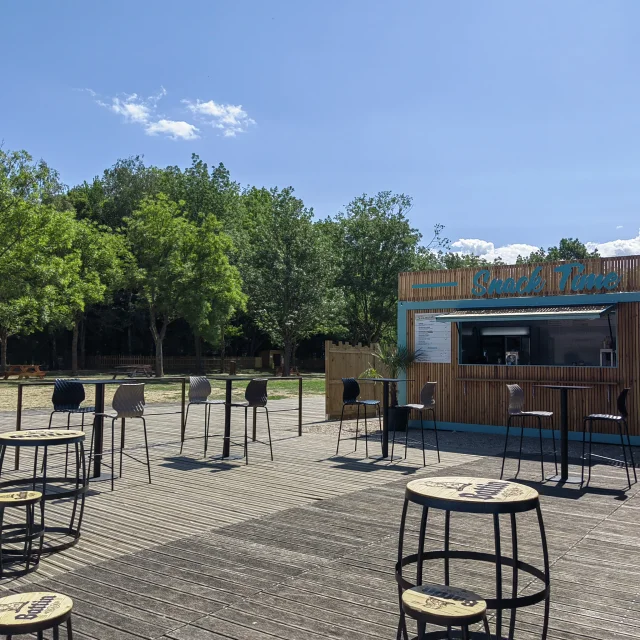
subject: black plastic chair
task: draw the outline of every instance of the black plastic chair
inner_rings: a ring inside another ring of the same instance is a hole
[[[114,395],[112,402],[112,407],[116,413],[101,413],[96,415],[111,418],[111,463],[110,467],[112,472],[111,479],[111,490],[114,491],[115,459],[115,421],[121,419],[121,441],[119,451],[120,455],[119,466],[119,477],[122,477],[123,463],[123,455],[147,467],[149,484],[151,484],[151,476],[149,450],[144,412],[145,401],[144,396],[145,383],[133,384],[126,383],[119,386]],[[143,424],[144,437],[146,454],[146,462],[137,458],[125,451],[125,427],[127,418],[136,418],[141,420]],[[89,470],[88,474],[90,477],[91,461],[93,456],[94,434],[92,430],[89,459]]]
[[[210,400],[209,397],[211,393],[211,385],[205,376],[191,376],[189,380],[189,402],[187,406],[185,418],[185,432],[189,411],[190,405],[199,405],[205,407],[204,414],[204,455],[206,456],[207,452],[210,426],[210,419],[211,407],[214,405],[223,405],[226,403],[222,400]],[[183,433],[180,451],[182,453],[185,438]]]
[[[625,467],[629,488],[631,488],[631,482],[627,457],[625,447],[628,446],[632,470],[633,468],[634,482],[637,483],[637,476],[631,443],[629,434],[628,421],[627,398],[630,388],[624,388],[617,398],[617,407],[619,415],[607,414],[591,414],[585,417],[583,423],[582,456],[582,470],[581,481],[584,485],[584,471],[585,449],[586,431],[588,425],[589,433],[588,478],[587,483],[588,486],[591,477],[592,455],[592,425],[593,421],[600,421],[613,422],[618,425],[621,445],[623,454]],[[627,440],[627,444],[625,445],[623,431],[626,432]]]
[[[423,466],[426,466],[425,444],[423,419],[425,411],[431,413],[434,426],[436,448],[437,452],[438,462],[440,462],[440,456],[437,426],[435,415],[436,400],[435,399],[436,382],[427,382],[420,391],[420,403],[403,405],[397,408],[419,411],[420,415],[423,459]],[[405,434],[405,453],[404,458],[406,459],[407,455],[409,427],[407,427]],[[393,459],[396,432],[394,428],[392,443],[391,459]]]
[[[68,415],[67,424],[67,429],[70,430],[70,419],[72,414],[81,414],[82,418],[81,427],[84,431],[84,415],[95,412],[95,406],[80,407],[85,398],[85,393],[84,386],[79,382],[74,380],[56,379],[55,381],[52,399],[54,409],[51,413],[48,428],[51,429],[53,416],[57,413],[65,413]]]
[[[372,406],[376,407],[379,420],[379,426],[382,442],[382,427],[380,409],[380,402],[377,400],[359,400],[360,388],[356,378],[342,378],[343,386],[343,404],[341,414],[338,440],[336,452],[338,456],[344,412],[345,406],[357,406],[355,445],[354,451],[357,451],[357,446],[359,427],[360,407],[364,405],[365,435],[365,453],[367,458],[368,456],[367,407]]]
[[[515,418],[522,418],[518,461],[518,465],[515,477],[517,478],[520,470],[524,430],[524,422],[525,418],[530,417],[536,418],[539,432],[540,446],[540,458],[542,477],[542,481],[545,482],[544,463],[544,457],[542,431],[542,418],[548,419],[553,417],[553,412],[543,411],[523,411],[524,403],[524,393],[521,387],[517,384],[508,384],[509,400],[507,430],[500,478],[503,478],[507,449],[511,421]],[[555,431],[552,424],[553,452],[556,475],[558,472],[555,435]]]
[[[245,403],[231,403],[230,407],[243,407],[245,410],[244,452],[245,464],[248,464],[248,409],[252,408],[255,410],[262,407],[265,411],[269,441],[267,443],[260,440],[255,441],[264,444],[269,444],[271,459],[273,462],[273,454],[269,420],[269,415],[267,405],[268,398],[267,393],[267,379],[253,379],[248,384],[245,391]],[[239,445],[239,443],[232,442],[231,444]]]

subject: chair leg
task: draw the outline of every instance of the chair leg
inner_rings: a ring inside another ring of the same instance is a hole
[[[592,433],[593,429],[592,420],[588,420],[589,428],[589,443],[588,466],[588,473],[587,486],[590,482],[591,477],[592,461]]]
[[[48,426],[48,429],[51,429],[52,425],[52,419],[56,411],[52,411],[54,412],[51,412]]]
[[[207,454],[209,436],[210,420],[211,405],[204,404],[204,409],[204,458]]]
[[[381,418],[381,412],[380,405],[379,403],[376,405],[379,422],[379,427],[380,441],[382,447],[383,441],[383,430]]]
[[[557,453],[556,446],[556,440],[555,429],[552,420],[551,428],[552,434],[553,452],[554,458],[555,474],[558,475]]]
[[[151,477],[150,460],[148,442],[146,424],[145,418],[141,416],[140,418],[143,423],[143,428],[145,443],[146,457],[147,461],[148,475],[149,484],[151,484]],[[123,425],[123,431],[124,429],[124,423]]]
[[[518,459],[518,465],[515,477],[517,478],[520,471],[521,464],[522,450],[523,445],[524,427],[525,421],[524,423],[524,418],[522,418],[521,423],[521,428],[520,439]]]
[[[244,443],[245,465],[248,465],[248,409],[249,408],[245,407],[245,420]]]
[[[426,462],[425,443],[424,435],[423,414],[423,410],[421,410],[420,413],[421,436],[422,444],[423,462],[423,466],[427,467],[426,466]]]
[[[436,419],[435,414],[435,409],[432,408],[431,410],[433,422],[434,424],[434,429],[436,445],[437,455],[438,459],[438,463],[440,463],[441,459],[440,458],[440,453],[438,437],[438,431]]]
[[[629,467],[627,457],[623,434],[623,428],[622,421],[618,421],[620,439],[624,461],[627,478],[628,482],[628,488],[631,489],[631,483],[629,471]]]
[[[269,440],[270,453],[271,457],[271,461],[273,461],[274,460],[273,455],[272,445],[272,441],[270,429],[269,416],[268,409],[265,405],[265,412],[267,423],[268,434]]]
[[[631,442],[630,440],[629,429],[627,420],[623,420],[624,425],[627,438],[627,442],[629,450],[632,470],[634,475],[634,480],[637,484],[637,475]]]
[[[125,418],[121,418],[121,438],[120,449],[119,474],[120,479],[123,474],[123,453],[125,446],[125,430],[126,432]]]
[[[396,426],[394,421],[394,426],[392,439],[391,460],[392,462],[393,460],[394,450],[396,435]]]
[[[368,406],[364,405],[364,413],[365,435],[365,458],[368,458],[368,438],[367,417],[367,407]]]
[[[405,430],[405,449],[404,458],[406,461],[407,456],[408,446],[408,438],[409,428],[408,421],[407,419],[407,424]]]
[[[508,418],[507,425],[506,429],[507,428],[505,440],[505,444],[504,448],[502,465],[500,479],[504,478],[503,477],[506,458],[510,426],[512,416],[509,416]]]
[[[586,437],[587,423],[588,421],[586,417],[583,421],[583,428],[582,445],[581,468],[581,486],[584,485],[584,479],[585,457],[585,451]]]
[[[357,417],[356,426],[355,443],[354,452],[357,451],[358,436],[359,428],[359,421],[360,405],[357,405]]]
[[[115,422],[116,418],[113,418],[112,420],[111,437],[112,435],[111,442],[111,491],[114,491],[114,487],[115,465],[114,463],[115,459],[115,448],[114,444],[115,438]]]
[[[188,417],[189,409],[191,405],[191,403],[187,404],[187,407],[185,415],[185,420],[184,424],[185,428],[184,430],[186,433],[186,428]],[[181,445],[180,449],[180,453],[181,455],[183,451],[184,441],[185,436],[182,433]]]
[[[94,434],[94,430],[92,425],[92,428],[90,442],[89,455],[87,469],[87,478],[91,478],[91,465],[93,454]]]
[[[537,418],[539,433],[540,448],[540,452],[541,474],[542,474],[541,481],[543,482],[545,481],[544,464],[544,453],[543,446],[542,427],[542,423],[541,418],[539,415]]]
[[[67,477],[68,469],[68,467],[69,445],[66,445],[65,450],[65,471],[64,475],[65,479]],[[68,413],[67,426],[67,431],[71,430],[70,429],[70,421],[71,413]]]
[[[338,455],[339,451],[339,447],[341,435],[342,426],[344,413],[345,406],[343,403],[341,414],[339,430],[338,439],[336,450],[336,456]]]

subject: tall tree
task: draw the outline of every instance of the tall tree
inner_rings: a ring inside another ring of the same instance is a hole
[[[434,226],[434,237],[427,247],[420,246],[422,235],[410,225],[407,215],[412,206],[411,198],[403,194],[396,194],[386,191],[373,196],[363,195],[356,198],[346,206],[345,210],[325,223],[328,232],[333,235],[341,266],[338,282],[344,293],[346,301],[346,321],[351,338],[354,342],[374,343],[393,333],[396,321],[396,314],[398,273],[427,266],[436,267],[437,262],[430,250],[442,242],[440,225]]]
[[[204,224],[198,226],[182,211],[181,204],[169,200],[163,193],[155,197],[144,199],[140,206],[126,222],[130,249],[136,261],[136,277],[140,291],[148,307],[151,333],[156,347],[156,375],[163,376],[163,346],[168,324],[179,318],[188,319],[203,330],[206,326],[206,319],[214,316],[213,308],[217,310],[216,300],[228,300],[239,287],[237,272],[229,265],[226,252],[231,249],[231,241],[219,228],[214,217],[210,216]]]
[[[598,251],[589,251],[585,244],[576,238],[562,238],[557,246],[551,246],[546,251],[542,248],[525,257],[518,256],[517,263],[531,263],[566,261],[581,260],[600,257]]]
[[[328,330],[337,323],[339,315],[340,294],[334,287],[334,262],[329,243],[318,225],[314,224],[312,210],[306,208],[301,200],[293,196],[293,188],[275,189],[252,189],[246,194],[245,201],[252,223],[248,248],[243,270],[249,301],[249,309],[255,323],[266,332],[274,343],[283,347],[284,353],[283,372],[288,376],[299,341],[318,333]]]

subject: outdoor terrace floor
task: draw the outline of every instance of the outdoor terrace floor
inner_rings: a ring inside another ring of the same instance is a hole
[[[324,398],[304,398],[304,435],[298,438],[296,412],[272,414],[275,462],[270,462],[267,446],[250,443],[250,462],[203,460],[201,439],[188,440],[180,456],[178,414],[149,417],[153,484],[146,483],[146,468],[125,459],[124,475],[112,493],[107,482],[91,482],[81,540],[73,549],[43,558],[39,570],[23,578],[2,581],[0,587],[5,590],[56,590],[74,598],[75,638],[99,640],[167,639],[180,640],[299,640],[315,638],[371,640],[395,638],[398,615],[394,567],[404,485],[418,475],[448,475],[499,477],[503,439],[493,436],[441,432],[442,462],[438,465],[434,449],[427,450],[427,467],[422,469],[419,449],[410,448],[408,461],[383,462],[365,459],[363,441],[353,453],[353,440],[343,440],[340,456],[335,457],[336,430],[324,422]],[[549,638],[603,640],[640,637],[640,486],[625,492],[626,478],[620,465],[600,464],[594,467],[591,487],[586,490],[540,485],[540,465],[535,455],[526,455],[519,479],[539,489],[551,556],[552,597]],[[493,543],[492,521],[485,516],[452,515],[452,546],[491,550]],[[492,571],[453,562],[452,584],[491,594],[495,579]],[[543,605],[539,605],[517,612],[515,639],[541,638]],[[538,539],[534,519],[519,521],[521,555],[537,559]],[[435,512],[429,523],[428,535],[433,545],[441,544],[443,517]],[[25,411],[23,428],[45,427],[48,413]],[[202,435],[202,416],[197,407],[190,415],[187,436]],[[127,423],[127,440],[139,445],[141,434],[134,419]],[[53,524],[69,505],[48,504],[48,522]],[[241,441],[243,412],[235,409],[232,434]],[[15,414],[0,414],[0,430],[14,430]],[[222,409],[212,409],[212,433],[221,433]],[[599,445],[593,452],[618,457],[619,449]],[[426,566],[426,575],[442,581],[441,568]],[[295,400],[270,401],[274,408],[295,407]],[[220,452],[221,438],[211,438],[209,454]],[[22,450],[23,477],[30,468],[29,452]],[[418,518],[413,515],[406,529],[417,534]],[[379,445],[372,436],[369,453],[379,453]],[[509,460],[506,477],[515,471],[515,460]],[[266,435],[259,417],[258,438]],[[534,453],[537,442],[526,442]]]

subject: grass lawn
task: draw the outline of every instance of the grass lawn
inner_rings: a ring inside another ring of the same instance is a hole
[[[148,384],[145,389],[145,399],[148,404],[176,402],[181,402],[181,383],[159,383],[153,382]],[[240,375],[269,378],[268,391],[271,400],[298,397],[298,380],[281,380],[258,371],[243,371]],[[52,386],[36,386],[23,389],[23,409],[47,409],[52,407],[51,402]],[[0,381],[0,411],[15,411],[17,404],[17,393],[18,381],[14,380]],[[323,395],[325,391],[325,378],[316,376],[303,376],[303,395]],[[216,399],[224,399],[225,393],[225,381],[211,380],[212,391],[211,398]],[[242,381],[235,381],[233,387],[233,398],[242,401],[246,384]],[[106,404],[109,408],[117,385],[106,385]],[[86,386],[85,390],[87,397],[84,404],[93,404],[93,387]],[[82,376],[82,380],[99,379],[111,379],[111,375],[94,375]],[[150,382],[148,378],[135,378],[139,382]],[[118,380],[125,381],[130,381],[125,377]]]

